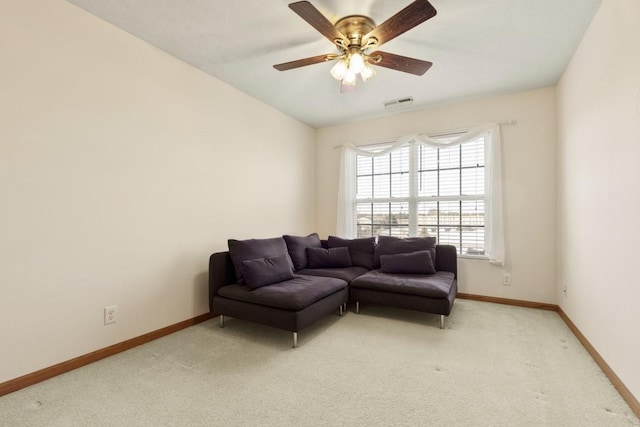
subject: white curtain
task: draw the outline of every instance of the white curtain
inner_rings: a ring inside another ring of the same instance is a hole
[[[411,144],[422,144],[437,148],[456,146],[487,134],[485,149],[487,163],[485,169],[486,196],[487,200],[485,207],[485,253],[492,264],[504,265],[504,231],[502,201],[501,142],[500,126],[495,123],[489,123],[469,130],[455,139],[442,140],[433,138],[423,134],[412,134],[403,136],[389,146],[379,151],[363,149],[351,144],[342,145],[342,150],[337,209],[337,235],[351,239],[356,235],[355,212],[355,159],[356,155],[375,157],[387,155],[391,152]]]

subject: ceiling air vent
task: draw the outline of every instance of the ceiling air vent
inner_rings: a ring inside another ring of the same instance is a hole
[[[407,107],[413,104],[413,97],[404,97],[406,98],[402,98],[394,100],[384,102],[385,109],[391,110],[392,109],[397,109]]]

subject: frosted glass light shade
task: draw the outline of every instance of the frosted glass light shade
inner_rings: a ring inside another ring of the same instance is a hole
[[[360,73],[364,68],[365,67],[365,63],[363,58],[361,54],[359,53],[355,53],[350,56],[349,63],[349,70],[356,74]]]
[[[345,76],[347,73],[348,69],[347,64],[345,60],[341,59],[342,60],[338,60],[331,70],[330,73],[334,78],[338,80],[342,80]]]
[[[350,86],[355,86],[356,84],[356,80],[357,74],[353,72],[349,69],[342,80],[342,84]]]
[[[375,71],[369,64],[365,63],[364,67],[360,73],[363,80],[364,81],[366,82],[367,80],[375,75]]]

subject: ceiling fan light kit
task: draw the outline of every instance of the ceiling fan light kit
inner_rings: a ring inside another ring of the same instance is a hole
[[[322,55],[274,65],[277,70],[284,71],[318,63],[335,60],[337,61],[330,71],[331,76],[340,81],[342,86],[354,87],[357,83],[358,74],[365,82],[376,74],[372,64],[416,75],[422,75],[432,66],[430,62],[379,51],[369,53],[370,49],[381,45],[436,15],[436,9],[426,0],[416,0],[377,27],[371,18],[360,15],[350,15],[342,18],[333,24],[308,1],[301,1],[289,4],[290,8],[335,45],[339,53]]]

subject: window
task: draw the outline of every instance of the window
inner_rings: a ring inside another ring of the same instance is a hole
[[[355,195],[351,212],[355,216],[356,236],[360,237],[386,235],[402,237],[435,235],[439,243],[455,245],[461,255],[485,255],[485,209],[487,193],[485,183],[485,146],[489,137],[485,134],[462,143],[446,145],[460,136],[454,135],[435,139],[442,145],[410,144],[379,156],[355,155]],[[375,147],[379,151],[391,148],[391,145]]]

